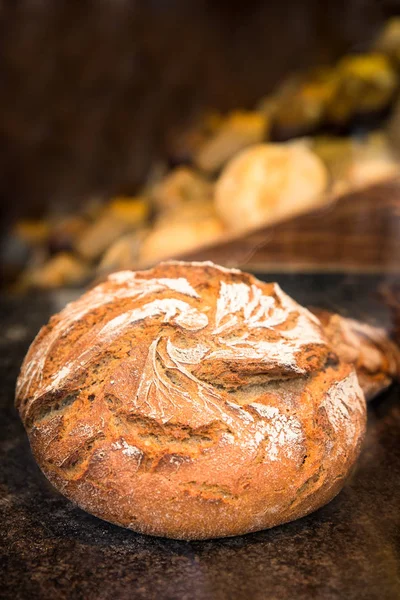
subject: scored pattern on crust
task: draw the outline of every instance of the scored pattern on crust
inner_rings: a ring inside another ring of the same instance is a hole
[[[72,386],[81,373],[85,373],[119,340],[130,335],[137,324],[157,322],[157,337],[149,340],[147,354],[131,400],[131,411],[161,424],[178,421],[181,414],[186,424],[195,429],[219,420],[235,433],[236,441],[256,446],[267,437],[270,441],[270,459],[275,460],[277,443],[289,453],[291,444],[302,437],[300,426],[294,417],[287,418],[275,407],[250,403],[244,408],[229,394],[250,384],[299,377],[323,367],[330,350],[324,337],[317,318],[286,295],[277,284],[263,284],[234,270],[221,269],[221,273],[237,276],[238,282],[226,282],[221,276],[216,293],[210,296],[213,302],[205,304],[195,286],[184,277],[153,277],[150,272],[138,274],[128,271],[112,274],[107,280],[64,309],[50,329],[44,332],[28,354],[17,385],[17,398],[26,398],[22,414],[29,415],[42,400]],[[49,357],[59,341],[73,329],[74,325],[94,310],[123,300],[130,299],[132,307],[103,320],[100,324],[86,332],[70,350],[66,363],[43,379]],[[342,396],[363,397],[354,377],[351,386],[345,389],[346,381],[342,382]],[[336,404],[328,403],[332,426],[340,417],[342,404],[339,399]],[[122,362],[129,368],[129,359]]]
[[[317,488],[324,498],[335,492],[354,460],[365,428],[365,401],[352,365],[342,363],[333,352],[318,318],[292,300],[275,284],[265,284],[240,271],[221,268],[209,263],[181,263],[173,260],[146,272],[117,272],[65,308],[41,330],[26,356],[17,385],[16,404],[29,433],[34,453],[49,479],[64,493],[95,514],[129,526],[134,513],[159,515],[151,531],[163,533],[163,501],[171,501],[170,512],[188,497],[231,505],[243,502],[252,489],[256,505],[258,490],[252,488],[250,470],[265,485],[271,481],[271,503],[260,516],[260,526],[276,523],[278,509],[282,514],[304,514],[311,509]],[[147,496],[140,495],[138,484],[151,474],[161,487],[172,485],[156,512],[154,502],[149,510]],[[281,477],[296,478],[298,494],[295,489],[280,497]],[[111,489],[118,499],[110,504]],[[236,531],[233,525],[225,531]]]

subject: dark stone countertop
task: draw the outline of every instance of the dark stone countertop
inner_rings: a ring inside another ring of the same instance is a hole
[[[234,600],[249,599],[290,600],[299,599],[394,600],[400,598],[400,415],[399,388],[395,386],[370,405],[368,431],[364,449],[352,478],[338,497],[319,511],[298,521],[270,530],[235,538],[190,543],[142,536],[107,523],[86,514],[56,492],[45,479],[31,456],[28,441],[13,405],[13,392],[18,369],[29,342],[48,317],[66,301],[67,295],[62,293],[21,300],[0,299],[1,350],[0,355],[1,389],[0,450],[1,454],[0,483],[0,532],[1,548],[0,597],[18,599],[81,599]],[[386,324],[388,315],[376,295],[377,278],[345,276],[275,276],[284,288],[300,301],[341,309],[346,313],[370,318]]]

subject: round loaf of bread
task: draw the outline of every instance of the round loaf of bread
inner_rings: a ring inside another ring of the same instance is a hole
[[[97,517],[143,533],[181,539],[200,539],[241,534],[270,527],[301,517],[327,503],[340,491],[358,455],[366,424],[365,400],[353,365],[338,358],[328,341],[318,318],[292,300],[275,283],[262,283],[250,275],[207,263],[167,262],[145,272],[117,272],[52,318],[35,339],[23,364],[17,387],[16,403],[30,438],[32,450],[43,472],[60,492]]]

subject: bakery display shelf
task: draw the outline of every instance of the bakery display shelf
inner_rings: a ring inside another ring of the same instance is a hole
[[[265,274],[282,272],[303,273],[316,273],[339,272],[373,274],[386,273],[395,276],[400,274],[400,179],[396,177],[364,189],[343,194],[335,200],[306,214],[296,216],[275,224],[259,228],[249,232],[183,255],[185,260],[212,260],[217,263]]]

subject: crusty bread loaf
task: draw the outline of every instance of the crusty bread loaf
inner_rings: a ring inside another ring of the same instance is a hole
[[[142,533],[187,539],[229,536],[263,529],[301,517],[328,502],[340,491],[359,453],[366,422],[365,400],[352,363],[338,357],[318,319],[283,293],[278,285],[260,282],[251,275],[205,263],[168,262],[146,272],[117,272],[52,318],[36,337],[25,359],[17,385],[16,402],[38,464],[55,487],[87,511],[102,518]]]

